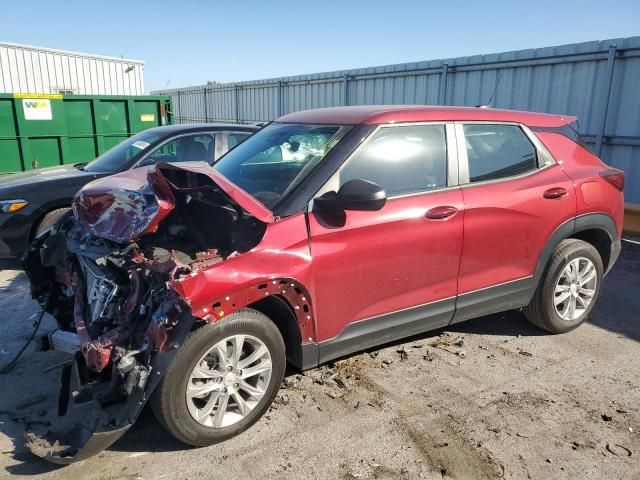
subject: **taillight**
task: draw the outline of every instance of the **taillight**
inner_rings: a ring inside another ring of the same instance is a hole
[[[600,172],[600,176],[605,179],[619,190],[621,191],[624,189],[625,179],[625,175],[623,171],[613,168],[611,168]]]

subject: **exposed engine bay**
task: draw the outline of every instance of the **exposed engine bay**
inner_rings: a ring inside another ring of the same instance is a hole
[[[166,164],[160,164],[115,182],[113,176],[88,185],[74,199],[73,210],[50,230],[36,239],[23,259],[23,265],[31,282],[31,294],[56,321],[60,332],[74,337],[79,348],[75,353],[75,361],[63,366],[58,415],[75,418],[61,431],[46,432],[29,438],[34,453],[56,463],[68,463],[91,456],[117,440],[134,421],[188,333],[199,320],[191,315],[188,299],[182,298],[173,288],[179,280],[256,247],[264,234],[266,225],[244,210],[206,175]]]

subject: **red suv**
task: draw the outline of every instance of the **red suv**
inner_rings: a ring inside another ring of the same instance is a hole
[[[61,412],[72,411],[79,419],[73,430],[60,433],[56,447],[36,451],[56,463],[82,459],[108,446],[128,429],[149,397],[160,422],[182,442],[203,446],[226,439],[250,427],[268,409],[282,382],[287,360],[298,369],[307,369],[340,356],[475,317],[520,307],[531,322],[555,334],[570,331],[587,319],[601,291],[603,278],[619,256],[623,210],[623,172],[608,167],[579,142],[574,117],[477,108],[367,106],[323,109],[290,114],[273,122],[210,166],[204,163],[161,164],[125,172],[90,183],[75,197],[72,214],[36,239],[24,261],[34,296],[57,319],[60,329],[49,335],[52,348],[78,349],[75,365],[64,367]]]

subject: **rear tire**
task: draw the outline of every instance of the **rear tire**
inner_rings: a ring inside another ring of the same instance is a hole
[[[554,251],[545,270],[532,300],[523,310],[526,317],[533,324],[552,333],[565,333],[576,328],[586,320],[596,303],[602,287],[603,271],[602,260],[597,250],[590,244],[578,239],[566,239],[559,244]]]
[[[50,211],[40,220],[35,230],[34,237],[35,238],[39,236],[54,225],[62,216],[70,210],[70,208],[61,208]]]
[[[152,395],[151,404],[157,418],[172,435],[184,443],[196,446],[206,446],[226,440],[244,431],[254,424],[268,409],[282,384],[286,363],[284,340],[276,326],[267,316],[255,310],[246,308],[230,315],[216,324],[207,324],[191,332],[181,347],[164,377]]]

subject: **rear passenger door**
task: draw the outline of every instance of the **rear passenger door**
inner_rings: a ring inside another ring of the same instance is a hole
[[[460,166],[460,180],[465,210],[463,244],[459,278],[459,297],[454,322],[481,315],[520,306],[535,285],[532,277],[536,264],[548,238],[558,226],[575,215],[576,203],[573,183],[535,135],[526,127],[517,124],[456,123],[456,129]]]

